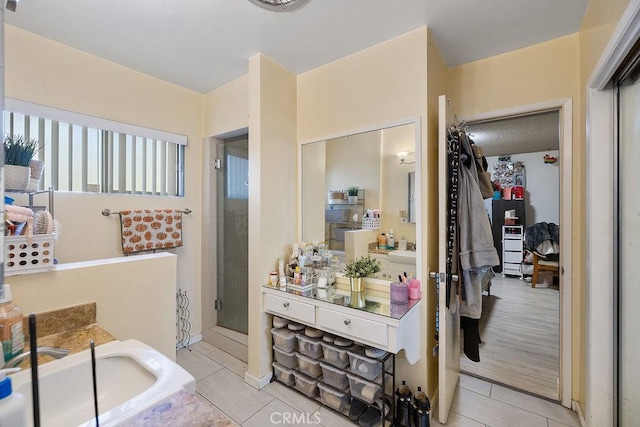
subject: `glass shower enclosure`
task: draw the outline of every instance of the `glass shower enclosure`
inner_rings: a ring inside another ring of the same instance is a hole
[[[216,185],[217,210],[216,214],[217,232],[216,254],[217,260],[217,296],[216,301],[217,325],[244,334],[248,334],[248,135],[223,140],[216,145],[218,175]]]

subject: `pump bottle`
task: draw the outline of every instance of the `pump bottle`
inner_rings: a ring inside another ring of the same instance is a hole
[[[24,346],[23,319],[23,315],[19,307],[13,304],[11,290],[8,284],[0,285],[0,339],[2,342],[3,354],[4,360],[9,360],[22,353]]]
[[[20,371],[20,368],[12,368],[10,369],[4,369],[0,370],[0,427],[25,427],[27,424],[27,416],[25,399],[23,395],[17,392],[13,393],[11,379],[7,374]]]

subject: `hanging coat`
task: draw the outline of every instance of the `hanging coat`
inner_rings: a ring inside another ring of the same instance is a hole
[[[462,291],[463,299],[460,309],[460,315],[469,317],[473,319],[479,319],[482,311],[482,285],[493,276],[492,266],[499,265],[500,261],[494,245],[490,222],[485,207],[478,180],[478,174],[471,144],[465,133],[461,131],[460,136],[461,149],[459,179],[458,212],[459,252],[460,268],[462,272]]]

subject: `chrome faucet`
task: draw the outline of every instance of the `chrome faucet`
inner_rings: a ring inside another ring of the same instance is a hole
[[[49,347],[36,347],[36,353],[39,354],[48,355],[53,357],[56,359],[60,359],[68,355],[70,351],[66,349],[57,348]],[[2,369],[8,368],[12,368],[20,364],[26,359],[30,357],[31,352],[29,351],[16,356],[8,361],[6,361],[2,367]]]

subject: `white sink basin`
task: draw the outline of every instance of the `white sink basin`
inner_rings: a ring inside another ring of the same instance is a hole
[[[120,425],[128,418],[148,408],[160,400],[183,389],[195,394],[195,379],[181,367],[154,349],[137,340],[113,341],[95,348],[99,417],[100,426],[109,426]],[[92,376],[90,351],[87,350],[38,366],[39,386],[40,416],[41,426],[95,426]],[[32,425],[33,420],[32,409],[31,375],[29,370],[12,375],[13,388],[24,395],[26,401],[28,425]]]
[[[407,264],[411,264],[416,265],[416,251],[399,250],[395,250],[388,253],[388,257],[391,262]]]

